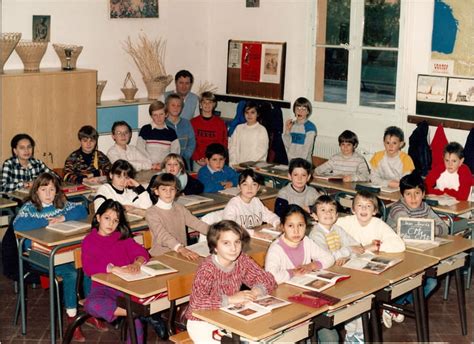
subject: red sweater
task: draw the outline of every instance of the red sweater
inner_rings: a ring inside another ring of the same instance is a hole
[[[190,298],[189,306],[186,313],[186,317],[191,320],[200,320],[192,316],[193,310],[210,309],[217,309],[224,305],[224,299],[237,293],[240,289],[242,284],[246,285],[250,288],[257,287],[261,287],[268,293],[272,292],[276,287],[276,283],[272,274],[265,271],[260,267],[246,254],[242,253],[236,261],[234,267],[229,271],[225,271],[214,262],[212,255],[205,259],[196,272],[195,278],[193,282],[192,292]]]
[[[191,121],[192,126],[194,130],[196,142],[196,147],[191,159],[195,161],[205,157],[205,151],[208,145],[212,143],[219,143],[227,148],[228,143],[227,132],[227,128],[225,123],[222,119],[217,116],[213,116],[210,118],[205,118],[201,115],[197,117],[194,117]]]
[[[432,170],[428,174],[425,180],[426,188],[426,193],[429,194],[441,195],[445,194],[454,197],[459,201],[468,200],[471,191],[472,179],[471,172],[466,164],[462,164],[458,170],[459,180],[459,190],[450,189],[446,189],[442,190],[436,189],[436,183],[441,174],[446,170],[444,163],[443,166],[434,166]]]

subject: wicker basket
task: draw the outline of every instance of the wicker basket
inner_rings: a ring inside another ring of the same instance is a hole
[[[11,54],[15,48],[20,39],[22,34],[20,33],[2,33],[0,43],[1,58],[0,63],[0,72],[3,73],[3,68],[6,62]]]
[[[72,45],[62,44],[53,44],[53,47],[57,54],[59,58],[61,63],[61,67],[64,69],[75,69],[77,60],[81,52],[82,52],[83,46]],[[69,49],[71,52],[71,56],[70,61],[68,67],[68,63],[66,55],[66,49]]]
[[[33,42],[29,41],[21,41],[16,45],[15,50],[24,64],[24,71],[39,71],[40,62],[44,55],[47,49],[48,42],[43,42],[37,41]]]
[[[122,101],[129,102],[134,102],[136,101],[134,97],[138,90],[130,72],[128,72],[124,81],[123,88],[120,89],[123,93],[125,97]],[[127,87],[130,82],[131,87]]]
[[[104,89],[107,83],[107,80],[100,80],[97,82],[96,93],[96,104],[99,105],[101,104],[101,96]]]
[[[148,93],[148,99],[151,100],[155,100],[160,99],[161,95],[163,95],[167,86],[170,84],[173,79],[174,78],[170,75],[166,76],[160,76],[152,80],[143,79],[144,82]]]

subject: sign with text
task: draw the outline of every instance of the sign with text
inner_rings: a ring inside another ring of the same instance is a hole
[[[425,241],[434,241],[434,219],[406,218],[399,218],[397,228],[398,235],[404,240]]]

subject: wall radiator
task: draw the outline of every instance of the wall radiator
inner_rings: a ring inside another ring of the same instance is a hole
[[[322,158],[329,159],[331,156],[340,152],[340,149],[338,143],[337,138],[319,135],[316,138],[314,150],[312,155]],[[374,152],[363,147],[361,147],[361,143],[359,143],[359,146],[356,151],[363,155],[368,162],[372,156]]]

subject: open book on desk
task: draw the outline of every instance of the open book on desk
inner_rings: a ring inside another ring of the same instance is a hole
[[[200,256],[202,257],[206,257],[210,255],[209,249],[207,241],[203,241],[184,247],[187,249],[194,252]]]
[[[265,228],[258,231],[254,231],[252,236],[251,237],[256,239],[268,242],[272,242],[279,237],[282,233],[282,232],[274,230],[274,229]],[[266,237],[258,237],[254,235],[257,233],[265,234]]]
[[[231,305],[224,307],[219,308],[226,312],[241,318],[245,320],[251,320],[269,313],[274,309],[285,306],[291,304],[288,301],[277,298],[273,296],[266,296],[258,298],[254,301],[243,304]]]
[[[112,273],[127,281],[134,281],[149,278],[156,276],[173,273],[178,272],[179,271],[159,261],[155,260],[152,260],[141,266],[141,271],[136,274],[133,274],[115,271]]]
[[[134,213],[128,212],[126,212],[125,215],[126,219],[128,223],[139,221],[144,219],[144,217],[140,215]]]
[[[220,193],[228,196],[232,196],[232,197],[236,196],[240,193],[240,189],[237,187],[232,187],[225,189],[217,191]]]
[[[102,177],[97,177],[96,176],[97,180],[96,182],[87,181],[83,181],[82,184],[92,189],[97,190],[99,187],[107,182],[107,177],[105,176],[100,176]]]
[[[426,196],[426,200],[429,205],[434,206],[438,205],[443,206],[451,206],[456,204],[460,202],[455,198],[448,195],[437,195],[429,194],[427,195]]]
[[[343,175],[338,175],[329,174],[325,175],[314,175],[313,174],[314,178],[323,180],[332,181],[342,181],[344,177]]]
[[[199,204],[208,202],[212,202],[213,200],[214,199],[198,195],[186,195],[182,196],[179,196],[175,202],[182,205],[186,207]]]
[[[46,229],[67,235],[70,234],[74,234],[78,232],[86,230],[91,228],[91,224],[89,223],[78,221],[64,221],[66,222],[61,222],[53,224],[46,226]]]
[[[299,287],[308,289],[313,290],[319,292],[324,290],[336,284],[338,282],[350,278],[350,275],[340,274],[324,270],[313,272],[298,276],[293,276],[289,281],[285,282]]]
[[[402,259],[382,257],[374,254],[370,252],[366,252],[366,253],[353,257],[347,262],[342,266],[346,268],[358,270],[375,274],[379,274],[391,267],[401,262]]]

